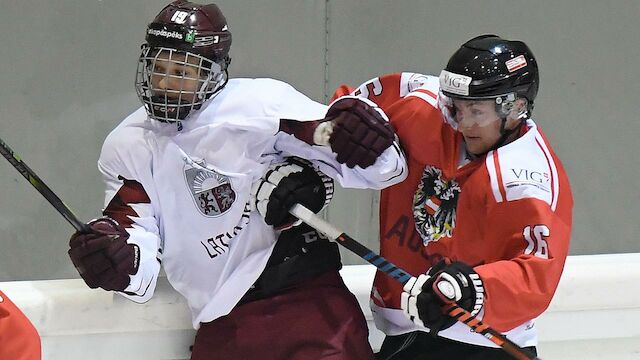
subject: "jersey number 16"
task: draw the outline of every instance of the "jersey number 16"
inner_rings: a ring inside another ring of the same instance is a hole
[[[533,226],[526,226],[523,231],[523,236],[527,243],[527,247],[524,252],[525,255],[531,254],[544,259],[548,259],[548,247],[546,239],[550,234],[549,228],[545,225],[537,225]]]

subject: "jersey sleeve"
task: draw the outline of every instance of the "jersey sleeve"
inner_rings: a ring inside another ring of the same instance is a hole
[[[41,359],[41,341],[38,332],[26,316],[5,294],[0,291],[0,359],[34,360]]]
[[[500,331],[506,331],[536,317],[547,309],[558,285],[569,249],[572,221],[573,201],[569,182],[557,158],[552,169],[545,171],[532,171],[530,163],[518,168],[501,168],[512,172],[513,180],[517,180],[515,174],[519,177],[518,181],[505,180],[511,187],[500,189],[488,197],[499,199],[488,207],[487,223],[483,240],[495,255],[495,259],[486,259],[486,264],[474,267],[483,281],[485,289],[484,320]],[[543,184],[548,176],[548,185]],[[505,172],[504,178],[511,176]]]
[[[274,149],[283,156],[297,156],[309,160],[319,167],[321,171],[335,179],[345,188],[357,188],[380,189],[393,185],[405,179],[407,175],[407,169],[406,160],[396,140],[392,146],[385,150],[372,166],[363,169],[358,166],[351,168],[337,162],[335,155],[328,146],[311,145],[286,132],[277,132]],[[286,104],[281,105],[277,115],[281,119],[295,119],[300,122],[317,120],[324,118],[328,107],[310,99],[289,87],[281,97],[286,100]]]
[[[153,296],[160,267],[162,250],[157,217],[151,199],[152,189],[145,188],[141,183],[150,184],[151,175],[141,169],[150,168],[150,156],[144,151],[133,151],[135,157],[131,156],[132,152],[128,147],[119,143],[119,139],[127,139],[126,135],[112,133],[106,140],[98,163],[98,167],[106,184],[104,215],[114,219],[123,226],[130,236],[127,243],[139,245],[140,253],[140,259],[138,272],[130,277],[130,284],[121,294],[135,302],[142,303],[147,301]],[[136,149],[134,145],[130,148]]]
[[[389,117],[392,125],[400,140],[400,144],[407,157],[418,161],[423,164],[439,160],[443,156],[442,151],[455,151],[451,143],[442,144],[443,139],[448,139],[452,137],[444,134],[455,131],[445,121],[438,107],[438,78],[421,74],[409,73],[387,75],[373,79],[359,86],[354,92],[375,102]]]
[[[382,107],[387,106],[406,96],[410,93],[420,88],[424,88],[427,84],[430,88],[435,84],[437,94],[437,78],[430,76],[417,73],[406,72],[400,73],[392,73],[373,78],[354,88],[344,84],[340,86],[335,90],[331,100],[334,100],[341,96],[348,95],[353,95],[367,98]]]
[[[276,146],[278,151],[284,156],[297,156],[311,161],[324,173],[337,180],[342,187],[349,188],[372,189],[381,189],[398,183],[404,180],[408,173],[406,160],[396,141],[380,155],[374,164],[364,169],[358,166],[351,168],[337,162],[335,155],[328,146],[309,145],[289,134],[279,133],[279,138]]]

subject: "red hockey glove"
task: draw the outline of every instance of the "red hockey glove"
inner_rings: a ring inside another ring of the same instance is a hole
[[[477,273],[469,266],[461,262],[450,262],[447,258],[433,266],[427,273],[411,280],[405,284],[401,298],[401,307],[405,314],[416,324],[429,328],[433,335],[452,326],[457,321],[445,314],[446,305],[454,303],[476,316],[482,308],[484,299],[484,290],[482,281]]]
[[[262,178],[254,184],[252,191],[252,204],[265,219],[266,223],[280,230],[287,229],[299,223],[297,219],[288,212],[297,202],[316,213],[323,209],[331,200],[334,188],[332,179],[316,169],[309,163],[299,158],[289,157],[282,163],[272,164]]]
[[[129,285],[130,279],[129,275],[133,275],[137,273],[139,262],[139,249],[137,245],[127,243],[129,235],[118,223],[107,217],[91,221],[88,225],[92,231],[88,233],[75,232],[71,237],[69,244],[70,248],[68,252],[70,259],[87,285],[91,288],[102,288],[106,290],[122,291]]]
[[[337,162],[346,164],[350,169],[357,165],[364,168],[373,165],[376,160],[386,149],[392,145],[395,138],[394,132],[384,112],[368,99],[354,96],[346,96],[338,99],[330,105],[324,120],[332,120],[333,128],[329,140],[332,149],[337,155]]]

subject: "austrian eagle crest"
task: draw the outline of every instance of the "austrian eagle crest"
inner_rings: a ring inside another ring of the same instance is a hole
[[[424,171],[413,201],[414,209],[413,213],[417,231],[422,237],[424,246],[427,246],[430,241],[437,241],[443,237],[451,237],[455,226],[457,201],[461,190],[458,183],[454,180],[447,180],[443,178],[441,169],[431,166],[427,166]]]

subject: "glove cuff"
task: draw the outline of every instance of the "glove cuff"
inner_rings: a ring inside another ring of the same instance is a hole
[[[324,187],[325,193],[325,200],[323,205],[321,211],[326,208],[331,201],[333,197],[335,188],[334,187],[334,183],[333,179],[322,172],[315,166],[311,163],[305,160],[297,159],[307,163],[307,166],[311,167],[321,179]]]

